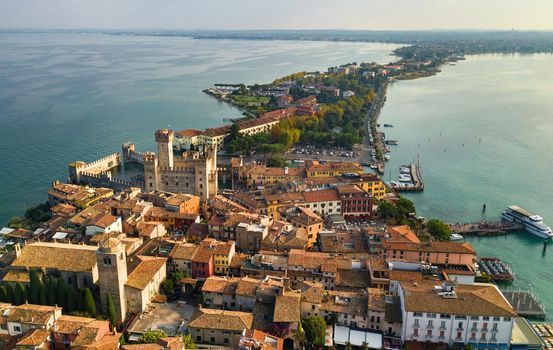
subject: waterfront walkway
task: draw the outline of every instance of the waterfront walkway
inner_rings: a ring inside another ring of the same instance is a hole
[[[481,222],[469,223],[452,223],[448,224],[450,228],[452,233],[464,235],[469,235],[473,234],[480,235],[492,235],[503,234],[524,229],[521,225],[507,222],[495,221],[479,221]]]

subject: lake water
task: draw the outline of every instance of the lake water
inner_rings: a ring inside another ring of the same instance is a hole
[[[154,148],[153,133],[157,128],[169,126],[174,129],[201,128],[219,125],[224,117],[237,117],[241,112],[204,94],[200,90],[218,82],[268,82],[277,77],[301,70],[317,70],[352,61],[389,62],[395,45],[383,44],[276,41],[194,40],[188,38],[126,37],[91,34],[0,35],[0,222],[5,223],[9,217],[22,213],[25,208],[45,200],[50,181],[67,177],[67,163],[79,159],[87,161],[119,150],[121,142],[133,140],[141,150]],[[444,67],[443,72],[433,77],[393,83],[388,90],[388,99],[381,116],[381,123],[392,123],[394,127],[385,129],[388,137],[399,139],[399,145],[394,147],[384,180],[397,177],[398,165],[416,160],[418,154],[423,170],[426,187],[424,193],[407,195],[416,203],[420,215],[452,221],[469,221],[498,218],[502,209],[509,204],[517,204],[542,215],[548,223],[553,224],[553,208],[550,204],[553,174],[553,55],[481,55]],[[482,256],[497,256],[512,264],[517,277],[513,287],[531,287],[553,312],[553,299],[553,244],[544,254],[541,241],[522,233],[498,237],[468,238]],[[486,214],[481,214],[484,202],[487,206]]]
[[[399,139],[399,146],[389,146],[392,150],[384,179],[397,179],[399,165],[420,159],[425,183],[425,192],[405,195],[415,203],[419,214],[429,218],[438,218],[452,222],[461,222],[499,219],[500,212],[508,205],[515,204],[542,215],[546,223],[553,225],[553,207],[550,202],[553,189],[553,68],[553,56],[546,54],[533,55],[479,55],[443,68],[443,72],[435,76],[416,80],[395,82],[389,86],[386,104],[382,112],[380,122],[393,124],[394,128],[383,128],[388,138]],[[511,264],[517,276],[513,287],[531,287],[553,313],[553,243],[549,241],[549,248],[544,254],[542,241],[526,233],[515,233],[499,237],[468,238],[480,256],[496,256]],[[483,204],[487,205],[486,213],[482,213]]]
[[[169,126],[175,130],[220,126],[224,117],[239,117],[241,112],[204,94],[200,91],[218,82],[235,83],[269,82],[278,77],[301,70],[323,70],[330,66],[356,61],[390,62],[393,58],[390,53],[398,44],[274,41],[198,40],[187,38],[118,36],[94,34],[49,34],[0,34],[0,223],[5,224],[11,216],[23,213],[25,208],[47,200],[46,192],[52,180],[67,178],[67,164],[77,159],[88,161],[120,150],[120,145],[126,141],[134,141],[139,149],[152,149],[154,145],[153,133],[156,129]]]

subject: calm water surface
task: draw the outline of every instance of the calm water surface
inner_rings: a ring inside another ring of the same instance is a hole
[[[516,204],[542,215],[546,223],[553,226],[553,206],[550,201],[553,187],[553,55],[489,55],[473,56],[452,66],[446,66],[440,74],[429,78],[396,82],[389,87],[387,101],[381,116],[381,122],[394,124],[394,128],[384,128],[387,138],[399,139],[399,145],[392,148],[391,159],[386,170],[385,180],[397,178],[399,165],[419,159],[424,172],[425,192],[406,195],[414,201],[420,214],[426,217],[458,222],[498,219],[501,212],[507,205]],[[499,237],[468,238],[480,256],[499,256],[512,265],[517,277],[512,287],[531,287],[547,306],[549,311],[553,313],[553,243],[549,241],[549,248],[544,254],[542,241],[523,232]],[[481,213],[484,202],[487,206],[486,213]]]
[[[46,192],[51,180],[67,178],[67,164],[77,159],[88,161],[119,150],[121,143],[132,139],[140,149],[150,149],[154,146],[153,133],[157,128],[170,126],[175,129],[214,127],[222,123],[223,118],[240,116],[241,112],[206,95],[200,91],[218,82],[269,82],[278,77],[301,70],[321,70],[327,67],[354,61],[390,62],[393,58],[389,53],[399,45],[383,44],[277,41],[197,40],[186,38],[115,36],[92,34],[0,34],[0,223],[6,223],[9,217],[22,213],[24,209],[46,199]]]

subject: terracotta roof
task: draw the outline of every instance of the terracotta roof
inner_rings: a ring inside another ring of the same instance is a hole
[[[299,266],[310,269],[314,269],[321,268],[321,266],[326,264],[331,265],[337,262],[326,253],[314,252],[309,252],[297,249],[292,249],[289,254],[288,259],[288,266]],[[330,269],[326,265],[325,269]]]
[[[387,232],[389,235],[388,241],[406,241],[415,243],[419,243],[420,241],[416,233],[411,230],[406,224],[401,226],[387,227]]]
[[[302,301],[310,303],[317,304],[321,303],[325,290],[323,285],[320,283],[304,281],[299,283],[299,287],[302,292]]]
[[[61,310],[61,307],[47,306],[42,305],[26,304],[21,305],[13,307],[10,313],[7,317],[7,321],[10,322],[22,323],[38,325],[45,325],[52,316],[53,318],[53,313],[58,310]]]
[[[39,242],[28,244],[21,249],[21,254],[12,264],[12,266],[19,267],[39,268],[56,269],[62,271],[68,271],[81,272],[90,271],[97,265],[95,252],[98,248],[97,246],[81,245],[60,243]]]
[[[324,171],[336,171],[345,173],[350,172],[363,172],[363,168],[357,163],[351,162],[330,162],[322,163],[316,160],[306,162],[307,171],[311,172],[315,171],[319,172]]]
[[[305,168],[271,167],[267,167],[263,165],[257,165],[244,172],[247,174],[254,176],[260,175],[265,176],[271,176],[292,177],[305,177],[306,173]]]
[[[197,246],[193,244],[187,243],[182,243],[180,244],[175,244],[171,253],[170,254],[171,258],[175,259],[184,260],[192,260],[196,252],[197,248]]]
[[[238,331],[242,331],[245,329],[251,329],[253,324],[253,317],[252,313],[213,309],[205,309],[201,308],[196,310],[191,317],[191,321],[188,325],[188,328],[210,329],[219,330]]]
[[[246,277],[239,280],[237,286],[235,293],[237,295],[253,297],[255,297],[256,292],[258,288],[258,286],[263,282],[260,280]]]
[[[206,278],[204,283],[202,287],[202,293],[214,293],[229,294],[233,294],[234,290],[226,287],[230,283],[237,283],[239,278],[229,278],[217,276],[211,276]],[[229,292],[231,293],[224,293]]]
[[[216,246],[214,250],[214,254],[219,255],[223,255],[228,256],[235,245],[235,242],[233,241],[229,241],[227,242],[219,242]]]
[[[187,129],[183,130],[175,132],[175,134],[188,137],[197,136],[201,134],[201,132],[200,130],[192,129]]]
[[[137,256],[136,258],[141,260],[137,267],[129,274],[125,285],[136,289],[143,290],[152,281],[154,277],[166,263],[167,259],[165,258],[154,257],[144,256]]]
[[[370,279],[368,270],[339,269],[336,278],[336,286],[349,289],[354,288],[366,288],[370,286]]]
[[[110,214],[106,214],[98,216],[97,217],[90,221],[89,221],[88,225],[100,227],[105,229],[117,221],[118,217],[114,216]]]
[[[414,283],[413,282],[419,283],[423,281],[423,276],[421,272],[419,271],[408,271],[390,270],[389,273],[389,277],[390,281],[401,281]]]
[[[412,312],[420,312],[437,313],[457,315],[488,316],[517,317],[517,314],[498,289],[497,287],[491,284],[476,284],[470,285],[460,284],[455,287],[455,291],[457,298],[445,298],[439,294],[435,288],[434,283],[429,282],[415,285],[409,282],[400,283],[406,292],[404,296],[405,310]]]
[[[297,292],[289,291],[284,291],[282,295],[277,295],[274,310],[273,318],[273,322],[300,322],[300,305],[301,293]]]
[[[47,341],[50,336],[50,332],[43,328],[37,328],[29,331],[17,342],[16,346],[29,347],[33,348],[40,346]]]
[[[202,240],[199,245],[196,253],[193,258],[193,262],[208,263],[213,257],[214,252],[217,241],[211,238],[207,238]]]
[[[93,318],[63,315],[56,320],[56,326],[53,332],[57,333],[70,334],[77,334],[80,329],[85,326],[91,324],[97,320]]]
[[[336,201],[340,201],[339,192],[335,189],[329,189],[327,190],[323,190],[307,191],[303,193],[304,198],[306,203],[323,202]]]
[[[383,247],[387,250],[396,250],[413,251],[432,252],[449,253],[472,254],[476,254],[470,243],[442,242],[423,242],[419,243],[397,242],[383,242]]]
[[[357,316],[367,316],[368,312],[367,302],[368,299],[366,294],[358,292],[354,292],[336,291],[332,290],[327,292],[320,306],[321,311],[347,314]]]
[[[25,270],[17,269],[11,269],[13,270],[8,270],[7,272],[2,279],[3,282],[17,282],[28,283],[30,282],[30,278],[29,271]],[[39,272],[40,275],[43,272]]]

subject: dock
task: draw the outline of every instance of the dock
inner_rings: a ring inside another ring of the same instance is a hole
[[[392,189],[399,192],[419,192],[424,190],[424,182],[422,178],[422,172],[419,164],[412,163],[409,165],[403,165],[400,167],[406,167],[410,169],[409,173],[412,181],[412,183],[405,185],[400,184],[391,186]]]
[[[514,274],[510,266],[497,258],[488,258],[482,257],[478,263],[481,271],[485,272],[490,279],[495,282],[509,282],[514,280]]]
[[[511,232],[517,231],[523,229],[522,225],[508,222],[496,221],[479,221],[481,222],[469,223],[452,223],[448,224],[451,230],[451,233],[454,233],[464,235],[492,235],[505,234]]]
[[[544,305],[540,302],[536,295],[534,295],[531,291],[519,290],[502,290],[502,292],[505,297],[513,307],[519,316],[524,317],[531,319],[544,320],[546,316]]]

